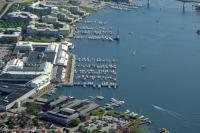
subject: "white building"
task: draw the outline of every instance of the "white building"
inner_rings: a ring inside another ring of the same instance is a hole
[[[65,45],[60,45],[58,51],[57,58],[56,59],[56,63],[54,64],[65,66],[67,66],[68,62],[69,54],[67,53],[68,51],[68,47]]]
[[[54,25],[53,24],[41,23],[33,21],[28,25],[27,30],[27,34],[32,35],[38,35],[51,36],[55,36],[57,37],[61,35],[65,36],[69,35],[71,29],[69,25],[64,23],[58,23],[63,26],[61,27],[63,28],[54,28]]]
[[[17,69],[22,70],[23,69],[23,65],[24,65],[23,61],[22,61],[19,59],[12,59],[14,60],[10,60],[7,64],[3,71],[7,71],[7,69]]]
[[[68,3],[70,1],[68,0],[40,0],[43,2],[48,5],[64,5]]]
[[[14,42],[14,43],[18,42],[21,38],[21,31],[22,31],[21,27],[16,27],[18,28],[0,28],[0,42],[11,43],[9,42]]]
[[[31,21],[38,21],[39,19],[40,18],[36,15],[29,12],[19,11],[15,12],[12,12],[8,13],[6,17],[7,21],[8,21],[23,22],[27,24]]]
[[[30,87],[34,89],[39,90],[50,84],[51,76],[52,75],[41,75],[37,77],[27,83],[26,82],[26,86]]]

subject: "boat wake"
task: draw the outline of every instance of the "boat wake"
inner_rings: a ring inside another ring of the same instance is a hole
[[[174,111],[169,110],[156,105],[152,105],[153,108],[160,111],[164,112],[172,116],[173,117],[177,118],[178,119],[182,119],[183,121],[184,118],[181,114]]]
[[[187,128],[191,126],[191,125],[196,127],[199,128],[200,128],[200,120],[197,114],[189,118],[182,115],[181,114],[174,111],[169,110],[156,105],[152,105],[153,108],[157,110],[165,113],[180,121],[181,124],[183,128]]]

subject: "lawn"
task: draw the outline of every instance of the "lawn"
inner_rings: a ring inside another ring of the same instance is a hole
[[[23,41],[27,41],[36,42],[44,42],[42,43],[55,42],[56,40],[57,39],[53,37],[49,37],[41,36],[43,37],[39,36],[25,36],[27,37],[23,37]]]
[[[102,116],[105,112],[105,110],[101,108],[99,108],[95,110],[91,113],[91,115],[96,116]]]
[[[122,118],[126,120],[130,119],[128,118],[130,117],[126,114],[122,112],[117,112],[114,110],[110,110],[112,111],[109,111],[105,114],[111,116],[112,116],[116,118]]]

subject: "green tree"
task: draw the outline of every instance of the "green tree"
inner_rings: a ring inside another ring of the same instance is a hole
[[[39,119],[40,118],[36,117],[32,119],[34,126],[39,127]]]
[[[94,133],[102,133],[97,129],[95,129],[91,132]]]
[[[74,118],[76,119],[72,119],[69,123],[70,128],[71,127],[75,127],[79,125],[80,123],[80,119],[78,118]]]
[[[12,123],[8,125],[9,130],[10,129],[13,129],[14,127],[14,123],[13,125]]]

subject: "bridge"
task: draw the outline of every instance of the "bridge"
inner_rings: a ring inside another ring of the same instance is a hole
[[[200,3],[200,0],[176,0],[182,2],[183,3],[183,7],[182,8],[183,12],[185,12],[185,3]]]
[[[176,0],[184,3],[200,3],[200,0]]]
[[[183,12],[185,12],[185,3],[199,3],[200,5],[200,0],[177,0],[175,1],[179,1],[183,3],[183,7],[182,8]],[[151,7],[150,6],[150,0],[147,0],[147,8]]]

